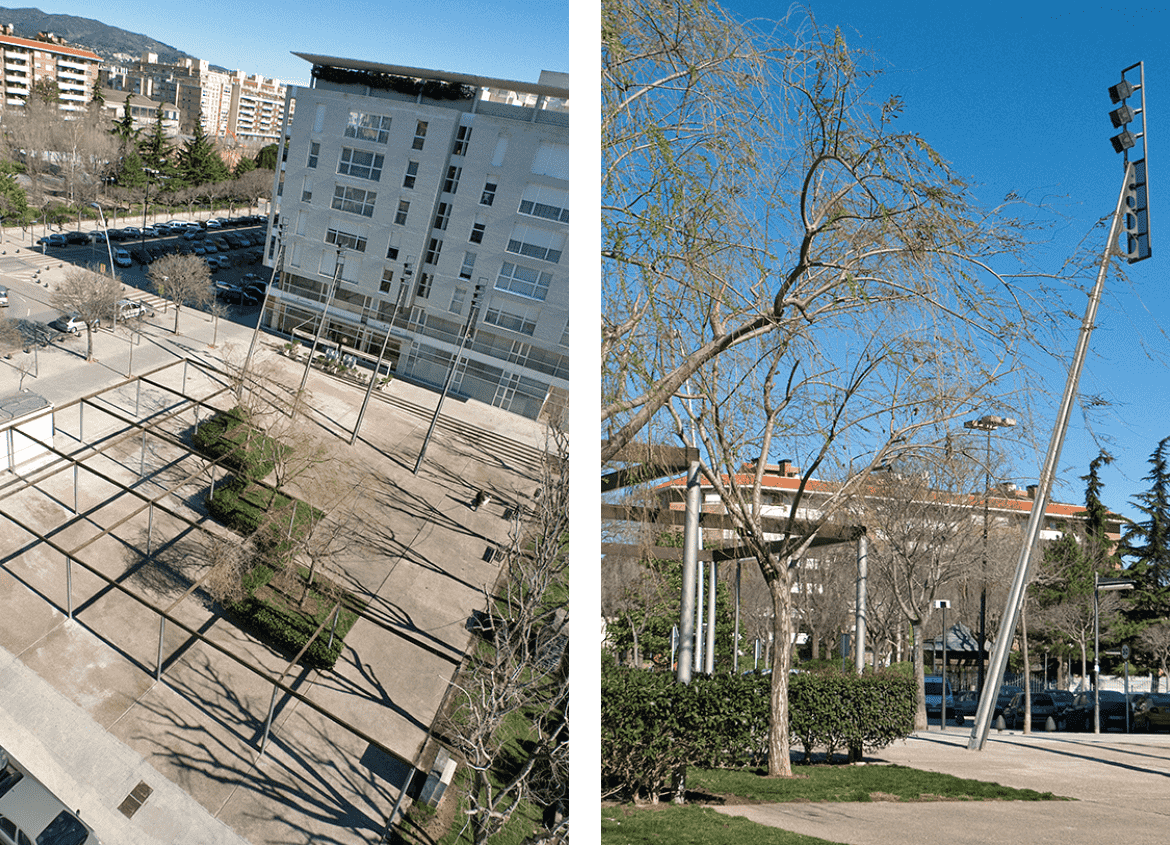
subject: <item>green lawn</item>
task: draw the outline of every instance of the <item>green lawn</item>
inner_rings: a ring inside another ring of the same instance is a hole
[[[720,770],[688,769],[687,791],[728,797],[729,803],[831,802],[884,800],[889,801],[1065,800],[1048,792],[1044,793],[892,765],[798,767],[793,778],[766,778],[761,770]],[[682,807],[666,803],[655,806],[609,805],[602,808],[601,842],[605,845],[640,845],[644,843],[670,843],[714,845],[816,845],[826,841],[762,825],[741,818],[728,816],[694,803]]]
[[[602,845],[640,845],[644,843],[656,845],[794,845],[823,845],[830,841],[760,825],[739,817],[722,815],[709,807],[662,805],[656,808],[608,807],[602,809],[601,838]]]
[[[880,794],[885,801],[895,797],[901,800],[1057,800],[1053,793],[1005,787],[998,784],[967,779],[894,765],[834,766],[797,766],[793,778],[766,778],[763,770],[688,769],[687,789],[734,796],[750,802],[808,802],[869,801],[871,795]]]

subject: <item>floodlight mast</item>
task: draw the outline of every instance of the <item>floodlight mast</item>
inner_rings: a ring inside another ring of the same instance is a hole
[[[1133,175],[1133,164],[1128,162],[1096,281],[1089,298],[1045,462],[1042,469],[1015,575],[1010,590],[987,676],[988,681],[981,693],[975,720],[968,746],[969,750],[982,750],[986,742],[992,715],[1006,665],[1009,648],[1014,636],[1030,575],[1032,557],[1038,542],[1070,416],[1110,261],[1113,256],[1121,226],[1123,206]]]

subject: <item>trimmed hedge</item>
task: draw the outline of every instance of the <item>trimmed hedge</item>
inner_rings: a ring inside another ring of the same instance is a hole
[[[255,593],[272,579],[273,569],[260,564],[249,574],[246,585],[249,595],[241,601],[228,605],[227,609],[240,627],[251,632],[264,642],[292,657],[301,649],[328,613],[331,603],[320,602],[321,609],[313,616],[256,597]],[[343,650],[345,636],[358,618],[355,608],[360,610],[363,603],[347,593],[343,601],[331,647],[329,643],[329,624],[302,656],[301,664],[315,668],[331,669]],[[315,598],[319,595],[310,587],[310,596]]]
[[[696,676],[689,685],[679,685],[671,673],[644,671],[603,661],[601,699],[602,778],[607,791],[654,799],[666,790],[675,772],[686,766],[741,766],[767,760],[771,678],[767,674]],[[789,686],[789,730],[794,743],[803,747],[807,761],[816,747],[828,752],[848,748],[878,749],[912,733],[916,698],[913,680],[886,672],[859,676],[838,672],[793,674]]]
[[[210,418],[199,425],[194,436],[194,444],[214,458],[226,456],[223,465],[246,477],[260,479],[269,475],[274,468],[276,459],[289,451],[289,447],[270,437],[250,423],[245,412],[238,406],[226,411],[219,411]]]

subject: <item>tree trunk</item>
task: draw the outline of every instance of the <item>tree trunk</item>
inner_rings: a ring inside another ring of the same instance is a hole
[[[792,777],[790,752],[788,686],[794,626],[792,617],[790,580],[786,565],[782,563],[779,569],[778,577],[769,579],[768,584],[773,603],[773,627],[774,637],[772,667],[770,711],[771,717],[768,754],[769,777]]]
[[[925,678],[924,651],[922,637],[922,620],[911,620],[910,625],[912,656],[915,680],[918,692],[915,719],[915,730],[928,730],[928,721],[925,700]]]

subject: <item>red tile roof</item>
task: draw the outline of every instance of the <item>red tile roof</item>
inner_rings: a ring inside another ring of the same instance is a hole
[[[0,45],[9,45],[50,52],[76,56],[99,62],[102,60],[100,56],[88,50],[13,36],[0,35]]]

